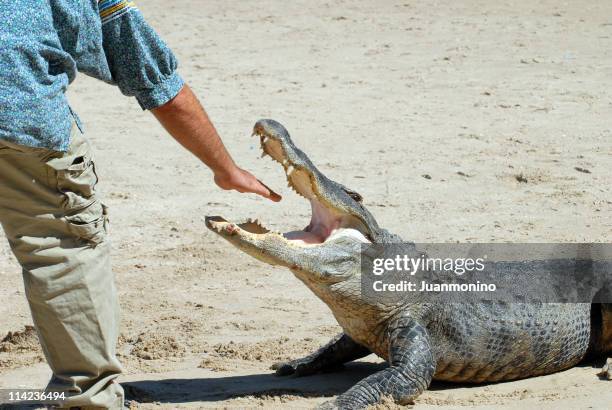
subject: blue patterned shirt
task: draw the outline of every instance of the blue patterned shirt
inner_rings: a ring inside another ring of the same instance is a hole
[[[73,121],[80,123],[68,103],[65,93],[78,71],[119,87],[123,94],[135,97],[143,109],[150,109],[162,105],[177,95],[184,83],[176,71],[177,61],[173,54],[145,20],[132,1],[118,0],[0,0],[0,139],[23,145],[66,151],[70,143],[70,131]]]

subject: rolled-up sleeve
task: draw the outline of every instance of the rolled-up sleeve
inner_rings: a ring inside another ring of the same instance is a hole
[[[116,84],[124,95],[135,97],[143,109],[151,109],[161,106],[176,96],[185,84],[177,71],[177,59],[168,47],[155,31],[150,27],[132,1],[116,0],[99,0],[98,7],[102,23],[104,50],[112,78],[112,82]]]

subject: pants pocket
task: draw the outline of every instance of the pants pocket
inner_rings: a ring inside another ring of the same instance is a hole
[[[76,157],[71,165],[66,169],[57,171],[57,183],[59,191],[68,197],[68,208],[72,208],[82,206],[86,206],[87,202],[95,195],[95,187],[98,181],[98,177],[95,170],[95,165],[90,156],[83,155]]]
[[[70,148],[67,152],[59,156],[52,157],[46,162],[49,171],[50,185],[55,187],[57,191],[61,196],[63,214],[62,218],[68,226],[68,231],[72,237],[96,245],[105,240],[108,226],[107,208],[99,199],[95,191],[98,180],[90,144],[84,136],[73,132]]]
[[[94,200],[91,204],[75,213],[71,213],[65,217],[68,224],[68,228],[71,234],[75,237],[95,245],[102,243],[105,240],[108,229],[108,216],[107,207],[98,200]]]
[[[88,207],[95,201],[95,188],[98,181],[98,177],[95,168],[95,164],[88,141],[83,136],[75,135],[69,151],[60,157],[50,159],[47,164],[52,172],[52,176],[59,192],[64,195],[64,208],[69,211]]]

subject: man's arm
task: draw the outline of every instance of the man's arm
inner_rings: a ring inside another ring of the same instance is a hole
[[[273,192],[248,172],[237,167],[225,148],[199,101],[177,72],[177,62],[175,56],[159,36],[147,23],[132,1],[124,0],[98,0],[96,12],[101,20],[104,52],[107,65],[107,75],[97,75],[102,79],[117,85],[123,94],[136,97],[142,109],[151,110],[159,121],[174,138],[212,169],[217,185],[224,189],[255,193],[275,201],[280,201],[281,197]],[[99,71],[105,71],[103,66]]]
[[[215,183],[223,189],[254,193],[277,202],[281,200],[280,196],[271,190],[248,172],[237,167],[217,133],[216,129],[208,117],[204,109],[188,85],[184,85],[180,92],[172,99],[160,107],[154,108],[151,111],[157,119],[172,136],[182,145],[196,156],[213,171]]]

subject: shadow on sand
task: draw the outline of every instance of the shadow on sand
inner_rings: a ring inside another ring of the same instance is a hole
[[[148,380],[123,382],[127,400],[131,400],[142,403],[156,402],[165,403],[178,403],[218,401],[247,396],[279,396],[284,394],[305,397],[324,397],[338,395],[350,388],[360,380],[386,367],[384,363],[375,364],[373,363],[357,362],[349,364],[335,372],[302,377],[277,377],[273,373],[209,378]]]
[[[364,378],[387,367],[386,363],[352,362],[334,372],[326,373],[303,377],[278,377],[271,373],[211,378],[146,380],[126,382],[122,383],[126,393],[126,399],[142,403],[158,402],[163,403],[179,403],[219,401],[248,396],[256,397],[290,395],[304,397],[327,397],[339,395]],[[498,383],[492,383],[474,384],[433,381],[428,390],[432,391],[449,390],[460,388],[477,388]],[[576,366],[597,369],[601,368],[601,360],[588,360]]]

